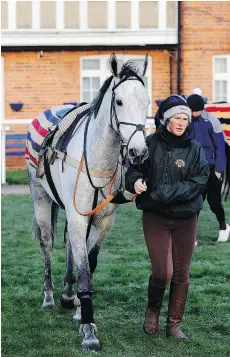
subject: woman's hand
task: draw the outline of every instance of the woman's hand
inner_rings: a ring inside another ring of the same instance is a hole
[[[141,179],[139,179],[135,182],[134,187],[134,189],[135,191],[138,195],[147,190],[147,187],[146,182]]]
[[[217,177],[220,181],[221,175],[221,173],[215,171],[216,178]]]

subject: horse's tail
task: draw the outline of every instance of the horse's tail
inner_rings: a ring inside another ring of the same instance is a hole
[[[55,202],[53,202],[51,208],[51,231],[53,236],[53,238],[56,232],[57,223],[57,219],[58,215],[59,207]],[[37,239],[40,240],[41,236],[41,231],[39,226],[37,223],[35,215],[34,215],[33,219],[32,230],[31,234],[33,239]]]

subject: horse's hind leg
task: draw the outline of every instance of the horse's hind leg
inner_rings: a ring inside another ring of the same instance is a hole
[[[75,297],[74,286],[75,281],[76,283],[76,278],[74,274],[74,262],[71,245],[69,239],[67,223],[67,221],[66,220],[65,227],[64,238],[66,246],[66,263],[67,267],[66,272],[64,278],[64,289],[61,298],[61,305],[65,308],[74,308],[76,302],[81,302]],[[76,301],[74,300],[77,299]]]
[[[53,286],[51,270],[51,254],[53,246],[54,234],[52,223],[52,217],[54,213],[53,210],[57,209],[57,205],[49,199],[43,201],[39,208],[36,217],[37,222],[41,232],[40,240],[40,244],[44,254],[45,273],[44,276],[44,300],[42,306],[44,308],[48,307],[52,307],[55,305],[53,295]],[[43,209],[47,214],[42,213]]]
[[[53,285],[51,273],[51,253],[53,246],[54,233],[56,222],[58,207],[46,192],[44,188],[37,182],[35,177],[33,177],[33,181],[31,181],[31,174],[30,176],[30,181],[31,191],[33,198],[34,202],[35,220],[36,229],[38,237],[40,241],[40,245],[44,254],[44,263],[45,267],[44,276],[44,299],[42,307],[54,307],[53,290]]]

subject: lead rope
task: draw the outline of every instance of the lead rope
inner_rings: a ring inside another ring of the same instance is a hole
[[[77,207],[76,204],[76,195],[77,187],[80,175],[80,173],[82,170],[84,162],[84,155],[82,154],[77,176],[76,181],[74,186],[73,199],[73,204],[75,211],[79,214],[83,216],[91,216],[93,215],[102,209],[109,203],[113,200],[113,199],[120,191],[119,189],[114,192],[112,192],[112,187],[114,183],[117,176],[118,170],[118,166],[116,169],[115,174],[110,182],[109,195],[103,202],[89,212],[85,213],[80,212]],[[134,194],[130,199],[130,201],[133,201],[137,196],[137,194]],[[96,202],[93,203],[96,204]]]
[[[84,213],[80,212],[77,207],[76,204],[76,195],[77,187],[80,175],[80,173],[82,170],[84,162],[84,155],[82,155],[80,163],[76,180],[74,188],[73,197],[73,203],[75,211],[79,214],[83,216],[90,216],[96,213],[102,209],[114,198],[117,193],[117,191],[116,190],[113,194],[112,191],[112,187],[114,183],[117,176],[118,168],[117,166],[115,173],[115,174],[111,181],[109,190],[110,194],[108,198],[107,198],[100,204],[92,210],[90,212]]]

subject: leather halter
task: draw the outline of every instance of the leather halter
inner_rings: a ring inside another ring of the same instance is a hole
[[[115,106],[115,90],[119,85],[128,80],[136,80],[140,81],[145,87],[143,80],[137,75],[138,74],[132,73],[132,77],[136,77],[135,79],[128,76],[126,76],[119,82],[115,85],[115,83],[112,89],[112,94],[111,105],[110,114],[111,126],[114,130],[118,132],[122,145],[123,149],[125,146],[126,150],[126,155],[128,151],[128,147],[132,138],[136,133],[136,132],[141,131],[144,133],[144,128],[145,126],[141,124],[136,124],[129,122],[120,122],[118,119]],[[126,125],[135,126],[136,128],[130,137],[127,143],[125,144],[124,145],[124,141],[120,132],[120,125]],[[114,116],[117,128],[117,129],[114,128],[112,120]]]
[[[110,202],[114,199],[115,195],[120,192],[121,188],[121,184],[116,192],[112,193],[112,187],[117,175],[118,170],[119,158],[114,171],[109,181],[105,185],[101,186],[95,186],[90,175],[87,157],[87,152],[86,148],[87,140],[87,136],[89,124],[92,117],[90,114],[85,125],[84,135],[83,154],[81,160],[79,169],[77,177],[75,184],[73,198],[73,204],[75,209],[78,214],[85,216],[93,216],[97,212],[103,208]],[[144,135],[144,125],[140,124],[136,124],[128,122],[119,122],[116,111],[115,104],[115,89],[122,83],[128,80],[137,80],[141,82],[145,86],[143,81],[137,74],[133,73],[131,75],[125,76],[117,84],[113,86],[112,91],[111,106],[110,113],[111,127],[119,134],[121,143],[122,142],[122,147],[126,147],[126,155],[127,155],[129,143],[137,131],[142,131]],[[85,160],[85,167],[87,175],[91,185],[95,189],[94,202],[98,200],[95,197],[98,197],[98,191],[100,191],[104,200],[102,203],[97,206],[93,207],[91,211],[86,213],[81,213],[77,208],[75,199],[76,195],[78,180],[83,166]],[[132,133],[127,143],[124,144],[124,141],[120,132],[120,125],[128,125],[135,126],[136,130]],[[102,190],[104,188],[109,185],[110,183],[110,187],[109,191],[110,195],[106,198]],[[117,128],[115,129],[113,125],[113,115],[116,122]],[[137,193],[131,197],[130,201],[133,201],[137,195]],[[136,77],[135,79],[132,77]]]

